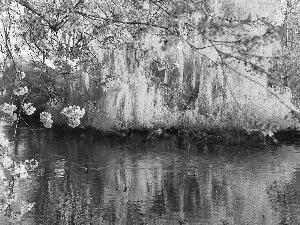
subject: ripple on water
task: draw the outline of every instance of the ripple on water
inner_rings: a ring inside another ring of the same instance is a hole
[[[297,224],[299,217],[297,212],[300,208],[300,193],[298,188],[300,184],[299,147],[294,145],[276,147],[268,149],[248,149],[244,147],[227,148],[220,146],[210,146],[204,151],[199,146],[191,144],[190,150],[183,150],[178,144],[176,136],[155,142],[145,143],[142,136],[134,136],[126,142],[113,136],[108,136],[93,138],[86,136],[80,139],[78,132],[53,130],[39,130],[37,135],[41,144],[38,154],[41,163],[39,170],[35,175],[36,187],[33,191],[28,188],[28,193],[37,205],[31,215],[36,224],[54,224],[62,221],[66,224],[100,224],[126,224],[178,224],[184,221],[190,224],[277,224],[289,220],[291,224]],[[34,147],[34,137],[31,132],[22,132],[19,138],[16,155],[29,156],[32,152],[28,148]],[[90,169],[87,173],[84,165],[87,165]],[[13,133],[5,131],[12,138]]]

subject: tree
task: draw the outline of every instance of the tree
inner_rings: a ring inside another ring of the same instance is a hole
[[[214,48],[223,60],[228,58],[238,60],[247,61],[251,58],[258,59],[263,57],[251,55],[250,52],[275,38],[282,38],[284,34],[284,28],[280,26],[274,26],[264,18],[252,19],[250,14],[246,19],[240,20],[232,18],[230,14],[218,15],[212,7],[217,7],[210,0],[186,1],[155,0],[123,1],[119,0],[105,1],[96,0],[87,2],[81,1],[56,1],[52,4],[47,1],[36,1],[19,0],[15,1],[6,1],[2,10],[2,25],[4,29],[2,36],[2,52],[11,58],[24,46],[44,62],[49,58],[58,64],[62,64],[61,59],[86,61],[95,59],[91,53],[91,41],[98,41],[102,47],[123,47],[140,48],[139,42],[145,33],[152,32],[160,35],[166,44],[171,41],[175,42],[181,39],[189,43],[192,48],[200,52],[207,48]],[[263,25],[264,31],[259,35],[251,34],[251,29]],[[54,60],[59,58],[60,62]]]
[[[210,0],[187,1],[153,0],[124,1],[120,0],[95,0],[86,2],[82,0],[67,1],[63,0],[51,2],[44,0],[6,0],[1,10],[3,32],[1,38],[2,52],[5,57],[4,63],[7,67],[9,61],[13,65],[16,75],[21,73],[20,61],[25,61],[18,56],[22,51],[27,61],[41,61],[37,67],[42,67],[46,64],[54,64],[64,79],[74,79],[72,71],[76,65],[84,65],[98,69],[102,67],[94,52],[95,43],[102,48],[129,48],[143,53],[149,64],[156,60],[156,66],[162,69],[173,66],[168,64],[150,49],[145,48],[142,43],[142,38],[149,33],[159,36],[164,44],[164,49],[181,41],[187,42],[191,49],[206,58],[210,65],[214,67],[221,67],[224,74],[229,70],[244,76],[244,71],[264,74],[270,77],[274,77],[268,66],[274,59],[280,58],[280,52],[268,57],[262,54],[257,54],[262,46],[268,45],[275,40],[282,39],[285,35],[285,27],[269,23],[266,18],[253,18],[250,14],[245,18],[241,19],[234,16],[234,4],[227,2],[220,4]],[[94,82],[103,86],[113,78],[108,76],[108,80]],[[53,96],[58,96],[54,89],[49,89]],[[237,69],[236,64],[246,65]],[[192,101],[187,100],[186,106]],[[253,29],[260,31],[254,33]],[[276,77],[281,76],[277,72]]]
[[[113,0],[74,0],[70,1],[64,0],[51,1],[45,0],[5,0],[0,3],[1,26],[0,47],[2,58],[1,66],[3,74],[0,78],[0,93],[8,95],[6,99],[9,103],[0,104],[0,109],[6,121],[14,123],[18,126],[18,121],[23,119],[23,114],[30,115],[36,110],[36,105],[31,104],[35,97],[54,105],[64,104],[63,96],[65,91],[56,85],[55,79],[73,80],[78,78],[72,73],[77,65],[97,69],[101,68],[101,63],[94,54],[95,43],[102,48],[125,48],[139,52],[139,56],[144,58],[149,64],[161,71],[170,66],[153,51],[143,45],[143,37],[150,33],[161,39],[164,49],[181,42],[187,43],[191,49],[207,60],[207,66],[220,68],[227,84],[227,72],[232,71],[253,81],[258,82],[250,75],[260,73],[272,78],[274,73],[270,69],[270,64],[280,58],[280,51],[270,56],[259,54],[261,47],[286,37],[285,27],[278,25],[274,25],[265,18],[252,18],[251,13],[244,18],[236,18],[233,11],[234,6],[228,2],[220,5],[211,0]],[[76,106],[67,106],[60,112],[67,117],[71,126],[77,127],[86,110]],[[2,167],[13,174],[11,181],[24,172],[22,164],[12,163],[7,167]],[[53,122],[49,113],[41,111],[40,118],[45,127],[51,127]],[[186,111],[198,93],[194,90],[182,106],[182,112]],[[269,124],[260,128],[263,134],[271,136],[276,129]],[[114,78],[108,76],[104,81],[94,81],[99,85],[104,86]],[[4,150],[0,157],[10,162],[5,153],[6,147],[0,146]],[[52,69],[48,65],[54,65],[56,70]],[[278,71],[274,77],[280,77]],[[237,67],[238,63],[244,66]],[[16,105],[20,106],[18,112]],[[25,69],[30,66],[30,70]],[[29,71],[35,69],[33,73]]]
[[[292,90],[294,94],[296,99],[299,99],[300,82],[298,74],[299,68],[299,55],[300,51],[299,46],[299,19],[300,19],[298,11],[299,10],[300,2],[297,0],[287,0],[286,3],[284,17],[284,22],[283,26],[284,26],[286,30],[286,34],[282,40],[281,45],[282,45],[284,54],[288,55],[290,57],[284,57],[274,62],[274,70],[281,72],[280,76],[274,76],[271,82],[278,84],[282,86],[284,85],[289,86]]]
[[[99,48],[125,48],[140,52],[139,56],[147,60],[149,65],[154,65],[160,70],[173,67],[174,61],[169,65],[154,52],[143,45],[142,41],[144,36],[150,33],[160,37],[165,49],[182,41],[188,44],[190,48],[208,61],[207,66],[221,68],[225,83],[228,83],[226,73],[233,72],[260,85],[250,74],[264,74],[272,81],[277,79],[281,80],[285,72],[276,67],[270,68],[270,65],[278,64],[281,57],[280,50],[268,56],[261,53],[261,48],[286,37],[285,26],[274,25],[265,18],[252,18],[251,13],[245,18],[239,18],[235,12],[240,11],[232,2],[228,1],[221,4],[210,0],[187,1],[153,0],[125,1],[119,0],[67,1],[63,0],[51,2],[44,0],[6,0],[2,5],[1,11],[3,32],[0,40],[2,52],[4,56],[3,67],[9,66],[13,69],[12,73],[20,77],[22,72],[22,63],[26,60],[41,71],[33,82],[40,87],[37,91],[29,91],[25,98],[19,102],[24,103],[32,98],[36,93],[43,93],[46,99],[53,103],[61,104],[65,101],[61,96],[64,90],[55,89],[55,80],[46,65],[53,64],[61,77],[67,81],[77,79],[73,72],[76,66],[97,70],[102,66],[94,52],[95,42]],[[12,86],[10,93],[14,92],[13,87],[22,88],[27,83],[19,79],[3,77],[2,93],[8,83]],[[186,97],[184,104],[181,108],[184,114],[200,93],[193,91]],[[106,88],[107,83],[116,78],[109,76],[104,80],[94,80],[95,83]],[[75,124],[78,124],[78,119],[83,113],[78,111],[76,120]],[[49,119],[47,126],[51,124],[50,115],[42,117]]]

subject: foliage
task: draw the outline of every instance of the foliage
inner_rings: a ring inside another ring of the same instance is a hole
[[[265,17],[252,18],[251,13],[244,18],[234,17],[234,5],[227,2],[222,3],[220,7],[210,0],[197,0],[193,1],[179,0],[92,0],[88,1],[78,0],[62,0],[50,2],[46,0],[5,0],[0,3],[1,31],[0,40],[2,59],[1,63],[2,71],[0,75],[0,95],[8,97],[8,101],[0,105],[1,120],[17,126],[19,121],[24,119],[23,115],[33,115],[38,108],[41,112],[39,116],[40,120],[46,128],[51,128],[53,123],[51,114],[43,109],[40,103],[46,101],[48,106],[61,109],[61,114],[67,117],[70,127],[78,127],[85,114],[85,109],[78,106],[70,106],[65,103],[66,91],[58,85],[57,79],[63,80],[68,84],[79,79],[75,69],[80,66],[83,71],[102,69],[101,63],[95,55],[95,46],[102,48],[130,49],[137,52],[149,65],[149,69],[154,69],[150,66],[154,64],[158,71],[171,70],[179,68],[178,62],[170,60],[169,65],[163,57],[143,43],[143,37],[149,34],[160,38],[163,51],[184,41],[194,51],[209,61],[209,66],[213,68],[220,68],[226,82],[226,73],[230,71],[245,77],[245,73],[249,74],[249,79],[256,82],[250,75],[257,74],[262,74],[268,77],[271,81],[284,79],[289,76],[289,83],[293,82],[292,74],[297,70],[298,49],[291,46],[286,51],[294,50],[293,61],[289,61],[288,57],[281,57],[281,52],[277,51],[274,55],[267,56],[261,53],[261,47],[286,38],[286,27],[272,24]],[[10,176],[13,183],[17,179],[28,178],[27,170],[34,169],[37,165],[36,161],[16,162],[8,156],[9,142],[3,136],[0,140],[0,161],[1,165],[0,178],[5,179]],[[271,124],[263,124],[255,120],[250,131],[259,130],[266,136],[271,136],[279,129]],[[106,89],[111,87],[107,84],[119,80],[110,73],[104,80],[94,82]],[[24,213],[33,206],[20,201],[21,210],[17,216],[19,220]],[[4,211],[10,209],[10,205],[15,201],[10,198],[12,190],[5,197]],[[182,108],[187,112],[192,101],[189,100]],[[290,73],[278,68],[283,66],[294,71]],[[296,26],[295,20],[286,23]],[[222,118],[219,114],[212,119]],[[8,217],[13,217],[11,210]],[[95,106],[87,103],[87,107]],[[244,66],[238,68],[239,63]],[[181,120],[186,119],[180,115]],[[56,68],[51,69],[49,65]]]
[[[283,57],[275,61],[273,67],[274,75],[270,81],[272,85],[279,86],[289,86],[292,90],[295,99],[299,100],[300,92],[300,82],[298,74],[299,69],[299,55],[300,51],[299,46],[299,26],[300,18],[298,13],[300,5],[300,1],[296,0],[287,0],[285,10],[285,17],[283,26],[284,26],[286,30],[286,34],[282,40],[281,45],[283,49],[283,53],[287,57]]]
[[[0,180],[5,181],[8,191],[5,192],[0,196],[1,200],[1,208],[5,213],[6,217],[13,222],[20,221],[25,213],[31,210],[34,204],[18,199],[14,194],[14,189],[17,180],[29,178],[28,171],[33,170],[38,166],[38,162],[34,159],[27,160],[23,163],[12,159],[9,155],[9,151],[13,145],[4,136],[0,136]],[[28,95],[31,91],[27,86],[15,85],[15,87],[11,92],[11,98],[20,101],[20,109],[15,105],[13,100],[9,103],[0,104],[1,120],[12,125],[15,125],[15,136],[18,125],[18,121],[22,120],[27,124],[22,115],[22,114],[31,115],[37,110],[29,100]],[[80,120],[83,116],[85,111],[77,107],[68,107],[63,109],[62,113],[68,117],[70,122],[70,126],[74,127],[80,125]],[[48,112],[42,112],[40,115],[40,120],[46,128],[51,128],[53,123],[51,116]],[[16,79],[18,79],[17,83],[21,83],[24,78],[27,75],[22,71]]]
[[[34,205],[33,203],[29,203],[18,198],[14,193],[14,189],[18,182],[16,181],[29,178],[28,171],[34,170],[38,165],[37,161],[33,159],[29,160],[25,160],[25,163],[15,161],[9,156],[9,152],[12,145],[4,136],[0,136],[0,164],[1,162],[0,170],[0,178],[1,182],[7,183],[7,190],[1,193],[0,197],[1,201],[1,210],[5,211],[6,217],[12,222],[20,221],[23,215],[27,212],[31,210]]]
[[[206,58],[212,67],[219,67],[223,71],[225,82],[226,78],[225,72],[231,71],[245,77],[245,72],[249,74],[265,74],[270,80],[281,79],[284,75],[279,69],[269,68],[269,64],[276,64],[280,56],[280,50],[273,55],[267,56],[261,52],[261,47],[286,38],[286,27],[272,24],[266,17],[253,18],[250,14],[243,18],[235,13],[240,10],[236,5],[229,1],[218,3],[208,0],[189,1],[181,0],[177,1],[165,0],[156,1],[152,0],[125,1],[117,0],[94,0],[90,1],[74,0],[70,1],[62,0],[50,3],[45,0],[6,0],[2,5],[1,11],[3,32],[0,40],[4,54],[3,67],[13,66],[16,78],[6,80],[18,96],[28,94],[32,100],[44,96],[49,105],[57,104],[62,108],[64,104],[64,92],[59,92],[52,79],[54,75],[44,66],[52,63],[60,77],[68,82],[78,79],[75,72],[76,67],[80,65],[84,71],[87,66],[96,70],[101,68],[101,64],[95,55],[94,48],[95,44],[101,48],[126,48],[144,53],[144,58],[148,59],[149,64],[156,62],[159,71],[174,67],[177,62],[172,62],[169,66],[154,50],[148,49],[142,38],[149,33],[159,37],[164,44],[162,48],[166,49],[183,41],[189,45],[191,49]],[[24,58],[30,63],[34,62],[34,68],[40,70],[38,77],[32,86],[27,88],[23,82],[17,82],[24,79],[25,74],[19,66]],[[105,90],[110,87],[107,83],[115,80],[114,75],[110,73],[103,82],[97,82]],[[5,86],[2,86],[1,92],[5,92]],[[37,86],[41,86],[38,90],[34,90]],[[244,66],[237,68],[240,63]],[[79,124],[77,119],[75,124]]]
[[[269,22],[266,17],[253,18],[251,14],[246,15],[236,14],[243,11],[230,1],[219,3],[208,0],[187,1],[183,0],[174,1],[168,0],[132,0],[128,1],[116,0],[93,0],[89,1],[75,0],[70,1],[62,0],[51,2],[44,0],[8,0],[3,2],[1,10],[2,34],[0,41],[4,55],[3,66],[4,71],[11,67],[13,77],[1,76],[5,84],[1,88],[1,92],[16,95],[24,114],[31,114],[38,105],[30,102],[34,99],[41,98],[48,106],[60,108],[67,107],[76,107],[65,104],[65,91],[56,86],[54,79],[61,79],[69,83],[78,79],[75,69],[79,67],[93,78],[89,71],[102,69],[101,63],[95,55],[95,46],[102,48],[130,49],[140,52],[139,56],[148,60],[150,70],[152,64],[160,71],[179,67],[178,62],[170,60],[170,64],[154,50],[147,47],[143,41],[143,37],[149,34],[159,37],[163,45],[161,49],[165,50],[182,42],[187,43],[191,49],[209,61],[209,66],[221,69],[226,83],[226,73],[230,71],[251,80],[257,82],[251,75],[262,74],[272,80],[281,80],[285,73],[276,67],[270,68],[270,65],[276,65],[282,60],[288,60],[287,56],[282,58],[280,50],[270,55],[266,55],[261,51],[264,46],[283,40],[286,36],[286,27]],[[68,117],[69,123],[72,127],[78,126],[83,114],[64,110],[60,113]],[[109,83],[114,82],[118,79],[112,74],[108,74],[104,80],[94,82],[106,90],[110,87]],[[51,127],[53,121],[50,115],[43,113],[40,118],[46,127]],[[27,77],[21,65],[24,61],[36,70]],[[187,111],[192,101],[188,101],[182,108]],[[55,71],[50,71],[49,65],[55,66]],[[18,120],[14,114],[9,114],[10,118]],[[29,82],[25,82],[24,78],[34,84],[29,87]],[[14,94],[6,90],[7,85]],[[45,110],[39,106],[41,111]]]
[[[176,1],[165,0],[159,1],[146,0],[130,1],[110,0],[102,1],[96,0],[85,2],[81,0],[77,1],[67,1],[63,0],[52,3],[41,0],[29,1],[25,0],[7,1],[1,13],[6,16],[2,22],[7,39],[1,41],[7,44],[6,48],[7,58],[21,51],[21,46],[26,46],[27,50],[32,52],[28,56],[32,58],[37,57],[43,62],[51,59],[61,72],[70,73],[72,65],[87,62],[97,64],[97,60],[93,54],[92,46],[95,41],[103,48],[120,48],[124,47],[147,51],[141,43],[141,37],[150,32],[161,37],[166,47],[183,40],[189,43],[192,49],[205,53],[208,48],[214,50],[219,54],[219,58],[216,62],[221,63],[221,60],[235,60],[251,64],[255,59],[258,64],[264,57],[260,55],[249,54],[259,47],[275,39],[283,37],[285,29],[280,26],[275,26],[263,18],[252,19],[250,14],[247,18],[240,19],[230,18],[231,14],[227,12],[220,16],[213,11],[214,3],[207,0],[189,1],[180,0]],[[258,27],[263,27],[263,32],[257,35],[250,32]],[[17,37],[16,43],[12,43],[11,36]],[[201,44],[198,40],[202,40]]]

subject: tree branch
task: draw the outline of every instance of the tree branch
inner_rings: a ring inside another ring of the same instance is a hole
[[[95,19],[117,23],[132,25],[142,25],[155,27],[160,28],[166,30],[170,32],[169,28],[164,26],[152,23],[147,22],[135,21],[125,21],[114,19],[102,17],[100,16],[90,15],[76,10],[75,13],[76,13],[84,17],[86,17],[95,20]]]
[[[62,28],[67,22],[69,17],[69,15],[65,15],[61,21],[55,22],[52,21],[51,18],[37,10],[37,9],[26,0],[14,0],[18,3],[30,11],[34,14],[41,18],[49,25],[50,29],[56,32]],[[73,8],[75,11],[82,2],[83,4],[83,0],[79,0],[74,6]]]
[[[36,10],[30,3],[25,0],[14,0],[18,3],[30,11],[34,14],[41,18],[48,24],[51,29],[55,28],[54,27],[54,26],[51,22],[50,18],[49,18],[44,14]]]

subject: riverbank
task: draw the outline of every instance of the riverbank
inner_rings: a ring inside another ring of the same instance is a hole
[[[264,136],[262,132],[256,131],[250,133],[245,130],[205,130],[181,130],[173,128],[169,129],[165,129],[161,128],[157,129],[132,129],[110,130],[103,131],[92,128],[72,128],[64,126],[55,126],[50,129],[59,130],[64,130],[73,133],[77,133],[80,139],[87,139],[94,140],[107,135],[116,138],[116,140],[123,142],[129,141],[133,139],[138,135],[142,143],[149,143],[170,138],[171,136],[175,136],[183,142],[188,142],[192,141],[201,144],[232,146],[251,146],[257,148],[263,148],[269,146],[280,145],[287,142],[300,140],[300,132],[296,130],[284,130],[276,132],[273,137]],[[40,129],[44,129],[40,127],[32,130]]]
[[[199,143],[218,144],[229,146],[238,145],[248,145],[256,147],[263,147],[269,145],[278,145],[292,137],[300,137],[300,133],[295,129],[285,128],[274,131],[274,135],[264,135],[262,131],[258,130],[247,130],[242,127],[237,128],[233,127],[222,128],[214,126],[192,127],[191,128],[185,127],[173,127],[139,128],[117,129],[102,130],[91,126],[85,126],[81,125],[75,128],[68,127],[66,119],[60,123],[55,123],[51,129],[55,129],[68,130],[68,131],[78,133],[81,138],[88,137],[92,139],[97,139],[97,137],[108,134],[109,135],[116,136],[116,138],[124,141],[130,139],[135,134],[142,135],[144,143],[166,138],[172,135],[175,135],[183,139],[192,139],[198,141]],[[38,116],[29,116],[26,121],[33,130],[44,129],[43,125],[39,120]],[[27,126],[25,123],[21,121],[20,126],[22,127]]]

